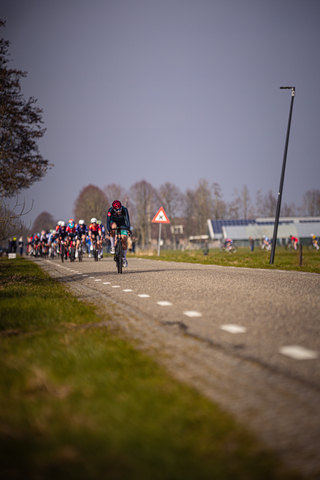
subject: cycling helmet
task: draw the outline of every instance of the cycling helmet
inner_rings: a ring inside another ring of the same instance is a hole
[[[47,234],[46,233],[45,230],[41,231],[42,236],[43,235]]]
[[[120,201],[119,200],[115,200],[112,204],[113,209],[116,210],[120,210],[122,206]]]
[[[79,225],[84,225],[85,221],[84,223],[84,220],[79,220]]]
[[[72,219],[69,219],[69,223],[74,223],[74,219],[70,218]]]
[[[60,221],[60,226],[63,227],[65,226],[65,222],[64,221]]]
[[[92,218],[91,219],[91,223],[97,223],[97,219],[94,217]]]
[[[57,224],[57,225],[61,226],[62,221],[58,221]]]

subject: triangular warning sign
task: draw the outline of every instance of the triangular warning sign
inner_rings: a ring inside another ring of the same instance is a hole
[[[169,224],[170,222],[163,208],[162,206],[152,220],[152,223],[164,223]]]

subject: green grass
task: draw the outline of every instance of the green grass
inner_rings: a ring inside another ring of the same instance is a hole
[[[64,290],[63,286],[52,279],[31,262],[21,259],[12,260],[0,259],[0,341],[1,345],[0,370],[0,479],[105,479],[219,479],[291,479],[299,477],[285,472],[276,456],[261,446],[257,440],[227,414],[192,389],[174,380],[152,359],[137,350],[128,342],[97,324],[100,320],[92,306],[81,303]]]
[[[220,249],[210,249],[208,255],[204,255],[203,250],[189,250],[183,252],[179,250],[161,250],[159,257],[156,252],[149,254],[142,254],[137,255],[142,258],[146,258],[156,260],[195,263],[251,268],[291,270],[307,272],[320,273],[320,251],[312,250],[305,248],[303,250],[303,257],[302,266],[299,265],[299,251],[287,251],[282,248],[277,248],[275,252],[274,264],[270,266],[270,252],[261,251],[260,249],[255,249],[254,252],[250,252],[249,248],[238,248],[237,253],[220,252]]]

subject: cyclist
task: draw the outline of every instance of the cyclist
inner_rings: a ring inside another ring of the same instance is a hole
[[[89,234],[91,245],[90,249],[92,250],[93,248],[93,242],[96,238],[98,252],[100,251],[101,245],[101,239],[100,241],[101,235],[101,230],[97,220],[94,216],[92,219],[91,217],[91,222],[89,228]]]
[[[293,236],[294,235],[290,235],[289,244],[290,242],[293,246],[294,250],[297,250],[298,238]]]
[[[66,246],[67,233],[65,223],[64,221],[60,221],[60,223],[58,231],[58,243],[60,247],[61,243],[65,243],[64,244],[66,248]],[[65,252],[65,258],[67,258],[67,252]]]
[[[127,251],[127,235],[130,234],[131,229],[130,222],[129,213],[127,208],[123,206],[119,200],[115,200],[112,204],[112,207],[109,208],[107,216],[107,230],[110,236],[111,246],[111,254],[115,254],[115,231],[116,227],[125,227],[121,231],[121,235],[123,250],[123,266],[127,268],[128,264],[126,257]]]
[[[67,228],[66,226],[67,238],[67,245],[69,251],[71,246],[71,245],[77,234],[76,233],[76,227],[74,221],[75,220],[71,218],[69,221]]]
[[[105,242],[105,234],[106,232],[105,227],[102,223],[101,220],[98,220],[97,222],[100,227],[101,231],[101,240],[100,244],[99,257],[102,258],[103,258],[103,245],[102,247],[104,240]]]
[[[41,230],[40,241],[40,250],[41,254],[45,254],[47,252],[48,244],[48,238],[47,234],[45,230],[43,230],[42,232]]]
[[[311,240],[311,246],[312,246],[318,250],[319,250],[319,241],[315,234],[314,236],[312,233]]]
[[[229,251],[231,247],[233,244],[233,240],[230,238],[226,238],[224,244],[225,250]]]
[[[76,228],[77,238],[76,253],[76,257],[78,256],[78,252],[80,244],[81,243],[82,244],[83,252],[84,254],[86,251],[86,237],[88,234],[88,230],[87,225],[86,225],[84,220],[79,220],[79,222]]]
[[[271,247],[271,241],[269,237],[264,235],[262,240],[262,244],[261,248],[264,249],[269,250]]]

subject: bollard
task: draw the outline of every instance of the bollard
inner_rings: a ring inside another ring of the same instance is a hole
[[[302,252],[303,254],[303,247],[301,243],[299,246],[299,265],[302,266],[302,261],[303,257]]]

